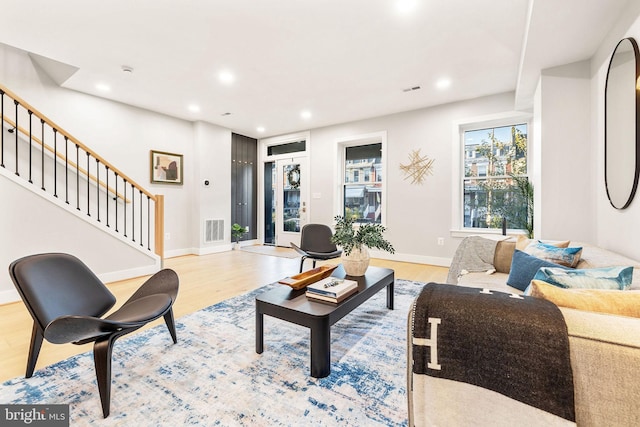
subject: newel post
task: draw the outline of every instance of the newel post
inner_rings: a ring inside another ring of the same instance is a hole
[[[161,265],[164,265],[164,195],[155,195],[155,252],[161,259]]]

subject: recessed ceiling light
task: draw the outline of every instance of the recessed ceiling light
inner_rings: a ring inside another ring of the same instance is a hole
[[[439,80],[438,80],[435,85],[438,89],[442,90],[446,89],[451,86],[451,80],[447,78],[443,78]]]
[[[302,114],[300,114],[303,119],[310,119],[311,117],[311,112],[307,110],[305,110],[300,113]]]
[[[416,9],[418,5],[418,1],[416,0],[396,0],[395,6],[398,13],[404,15],[408,14],[412,12]]]
[[[264,131],[265,133],[265,128],[262,126],[260,126],[256,128],[257,132],[263,133]]]
[[[195,113],[200,112],[200,107],[198,105],[192,104],[188,106],[188,110]]]
[[[224,70],[226,71],[221,71],[218,76],[220,81],[225,84],[230,84],[234,82],[235,81],[235,77],[231,72]]]
[[[111,90],[110,86],[104,83],[100,83],[96,84],[96,89],[103,92],[107,92]]]

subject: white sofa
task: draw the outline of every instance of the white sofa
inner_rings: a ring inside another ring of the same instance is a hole
[[[570,358],[573,372],[576,421],[578,426],[640,426],[640,404],[637,400],[640,396],[640,319],[631,317],[583,311],[561,307],[569,335]],[[608,266],[634,266],[632,289],[640,289],[640,263],[610,251],[595,246],[571,242],[571,246],[582,246],[583,250],[578,268],[594,268]],[[483,288],[504,292],[522,294],[520,290],[511,287],[506,284],[508,272],[498,271],[491,273],[480,271],[466,273],[462,265],[461,274],[454,278],[458,285]],[[418,397],[425,395],[424,391],[412,389],[412,376],[409,371],[408,381],[409,417],[410,425],[420,426],[429,425],[424,410]],[[412,366],[410,338],[408,345],[409,368]]]

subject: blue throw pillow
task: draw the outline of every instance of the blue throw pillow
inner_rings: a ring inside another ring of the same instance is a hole
[[[612,267],[570,270],[547,267],[541,267],[533,278],[563,288],[600,289],[619,290],[627,290],[631,285],[633,273],[633,267]]]
[[[551,262],[565,266],[575,268],[581,259],[582,247],[573,247],[561,248],[538,241],[537,243],[533,243],[528,246],[524,250],[526,253],[535,257]]]
[[[539,269],[542,267],[554,267],[566,269],[566,267],[541,259],[535,257],[519,250],[515,250],[513,257],[509,275],[507,281],[508,285],[523,291],[527,288]]]

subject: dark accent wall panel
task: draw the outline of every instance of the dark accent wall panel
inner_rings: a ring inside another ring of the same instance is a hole
[[[243,226],[249,226],[249,233],[244,236],[241,240],[249,240],[257,238],[257,150],[258,148],[257,139],[233,133],[232,135],[231,176],[231,224],[237,223]]]

